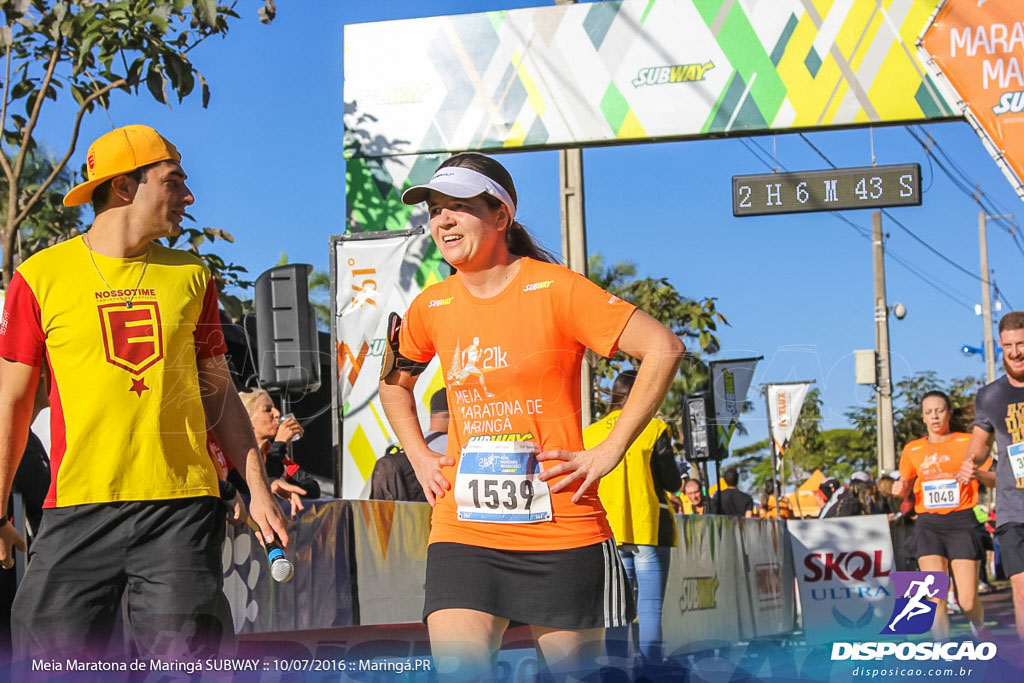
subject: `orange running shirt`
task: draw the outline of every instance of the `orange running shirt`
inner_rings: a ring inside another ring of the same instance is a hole
[[[909,442],[902,451],[899,468],[901,479],[908,480],[914,477],[915,512],[920,513],[948,514],[955,511],[970,510],[977,504],[979,483],[975,480],[964,486],[955,482],[956,475],[962,465],[971,436],[965,433],[953,432],[949,440],[933,444],[925,437]],[[993,461],[989,457],[979,469],[983,471],[989,470]],[[949,505],[958,498],[959,504]]]
[[[472,439],[532,441],[543,451],[561,449],[577,451],[583,448],[580,414],[580,370],[585,347],[608,357],[617,350],[618,339],[636,307],[608,293],[585,278],[561,266],[521,257],[519,272],[498,296],[482,300],[469,294],[456,274],[422,292],[411,304],[401,329],[400,350],[403,356],[422,363],[438,354],[448,391],[451,420],[447,453],[457,464],[442,471],[453,487],[433,508],[430,542],[453,542],[490,548],[520,550],[554,550],[581,547],[601,542],[612,535],[594,484],[577,505],[570,500],[578,485],[551,495],[552,520],[526,524],[507,524],[458,520],[453,492],[462,448]],[[546,469],[559,465],[560,460],[540,463]],[[552,487],[559,479],[547,482]]]
[[[41,251],[20,265],[8,289],[0,330],[0,357],[36,367],[46,360],[50,368],[51,444],[51,484],[43,506],[48,508],[118,501],[143,501],[219,495],[216,470],[206,447],[207,428],[198,379],[197,358],[213,357],[226,351],[219,319],[216,288],[205,265],[191,254],[151,243],[148,266],[144,257],[122,259],[93,254],[95,268],[81,236]],[[128,307],[126,300],[138,282],[138,290]]]

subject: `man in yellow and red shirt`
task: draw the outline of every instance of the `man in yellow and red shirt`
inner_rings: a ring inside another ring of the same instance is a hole
[[[87,152],[88,180],[72,189],[63,200],[69,206],[92,201],[96,219],[88,233],[40,252],[22,263],[11,281],[0,326],[0,500],[5,501],[24,445],[32,399],[43,362],[49,367],[51,418],[51,479],[41,531],[33,546],[32,559],[14,603],[12,621],[16,657],[68,654],[102,656],[124,594],[134,655],[192,658],[234,636],[221,587],[220,545],[224,535],[224,514],[219,505],[217,474],[205,447],[208,424],[238,467],[246,472],[252,494],[251,513],[265,537],[287,543],[284,517],[270,495],[251,427],[226,368],[215,286],[207,266],[190,254],[156,244],[155,239],[178,234],[186,208],[194,201],[175,147],[151,128],[136,125],[117,129],[97,139]],[[9,569],[21,539],[3,514],[0,530],[0,564]]]

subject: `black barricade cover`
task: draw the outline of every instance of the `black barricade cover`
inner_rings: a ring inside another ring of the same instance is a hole
[[[271,578],[266,554],[248,527],[230,527],[223,549],[224,591],[230,603],[236,633],[279,632],[356,625],[352,566],[350,561],[351,535],[351,510],[349,501],[333,500],[305,500],[303,511],[289,523],[290,545],[285,554],[295,566],[294,576],[289,583],[277,583]]]

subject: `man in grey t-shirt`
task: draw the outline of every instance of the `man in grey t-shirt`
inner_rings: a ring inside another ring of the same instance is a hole
[[[1003,316],[999,323],[999,338],[1006,374],[978,391],[975,401],[975,419],[973,433],[962,468],[957,478],[963,482],[976,478],[991,487],[993,479],[996,488],[997,529],[996,536],[1000,543],[1003,567],[1011,580],[1014,602],[1016,626],[1019,637],[1024,641],[1024,312],[1014,311]],[[1000,464],[995,473],[978,471],[977,467],[988,457],[994,439],[997,449],[997,454]]]

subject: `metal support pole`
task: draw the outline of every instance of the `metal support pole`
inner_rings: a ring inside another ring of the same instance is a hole
[[[986,368],[986,383],[992,383],[995,379],[995,362],[991,294],[990,273],[988,265],[987,244],[987,217],[985,211],[979,211],[978,216],[981,284],[982,288],[982,309],[984,341],[984,356]]]
[[[778,516],[780,509],[780,502],[782,499],[782,492],[780,486],[780,481],[779,470],[780,460],[775,441],[772,426],[772,415],[770,405],[770,388],[766,388],[765,395],[767,420],[770,452],[772,457],[773,486],[776,498],[776,511]],[[784,484],[784,477],[781,482]]]
[[[888,311],[885,282],[884,249],[882,226],[882,213],[875,211],[872,217],[873,228],[874,314],[876,333],[876,350],[878,361],[878,376],[876,388],[877,408],[877,431],[878,465],[879,473],[894,470],[896,466],[895,453],[891,371],[888,320]]]
[[[585,225],[583,166],[582,150],[578,149],[559,150],[559,171],[560,177],[562,256],[568,268],[585,276],[587,275],[587,255]],[[581,369],[581,423],[585,426],[592,422],[591,402],[592,398],[592,377],[590,365],[584,357]]]

